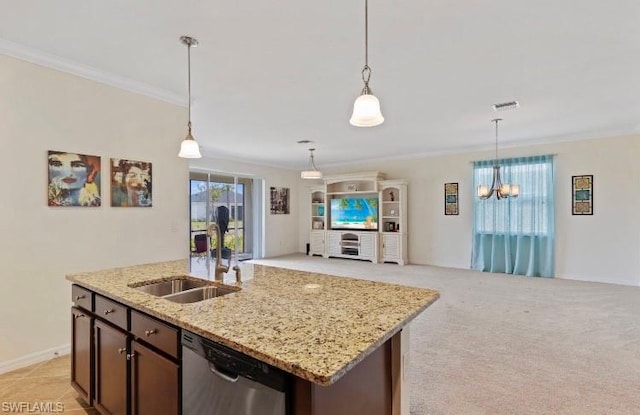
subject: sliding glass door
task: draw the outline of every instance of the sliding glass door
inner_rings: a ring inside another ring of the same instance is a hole
[[[211,262],[219,258],[223,264],[231,266],[239,261],[253,258],[254,248],[254,227],[258,222],[254,217],[255,179],[224,175],[216,173],[194,171],[190,173],[190,210],[191,214],[190,239],[192,258],[192,270],[206,268],[206,272],[210,275]],[[219,228],[222,239],[219,244],[214,224]]]

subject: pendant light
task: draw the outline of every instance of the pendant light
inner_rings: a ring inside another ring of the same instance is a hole
[[[373,95],[369,86],[369,82],[371,74],[371,69],[368,64],[368,0],[365,0],[365,64],[362,73],[362,77],[364,84],[361,94],[354,102],[353,113],[350,120],[351,124],[358,127],[370,127],[379,125],[383,123],[384,119],[381,113],[379,100]]]
[[[310,153],[310,165],[311,169],[310,170],[306,170],[301,172],[301,178],[304,179],[322,179],[323,175],[322,172],[317,169],[314,162],[314,156],[313,152],[315,151],[314,147],[309,149]]]
[[[186,137],[182,142],[178,156],[182,158],[200,158],[202,157],[200,152],[199,145],[192,135],[191,110],[191,78],[190,55],[190,51],[192,47],[197,47],[198,41],[194,38],[187,36],[181,36],[180,38],[181,42],[187,46],[188,54],[188,132]]]
[[[484,185],[479,185],[477,189],[477,194],[480,199],[488,199],[495,194],[497,199],[502,199],[510,197],[518,197],[519,193],[519,185],[513,184],[502,183],[500,171],[500,167],[498,163],[498,123],[503,119],[495,119],[491,121],[495,123],[495,160],[493,168],[493,177],[491,187]]]

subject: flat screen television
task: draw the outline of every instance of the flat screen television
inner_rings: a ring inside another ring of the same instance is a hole
[[[330,214],[330,227],[334,230],[369,230],[374,231],[378,230],[378,197],[377,196],[348,196],[331,199]]]

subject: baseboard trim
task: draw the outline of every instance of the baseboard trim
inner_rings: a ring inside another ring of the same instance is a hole
[[[32,353],[15,359],[3,362],[0,362],[0,375],[9,372],[42,362],[64,355],[70,354],[71,348],[71,344],[66,344],[41,351]]]

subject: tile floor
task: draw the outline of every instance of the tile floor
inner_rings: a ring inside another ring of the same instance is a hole
[[[70,357],[67,355],[1,375],[0,376],[0,412],[19,413],[27,413],[31,414],[38,413],[33,410],[34,405],[51,403],[51,409],[48,413],[58,413],[82,415],[98,415],[97,411],[86,404],[70,385]],[[16,408],[20,406],[32,408],[16,412]],[[59,403],[63,406],[63,412],[60,407]],[[57,407],[58,411],[54,411]]]

